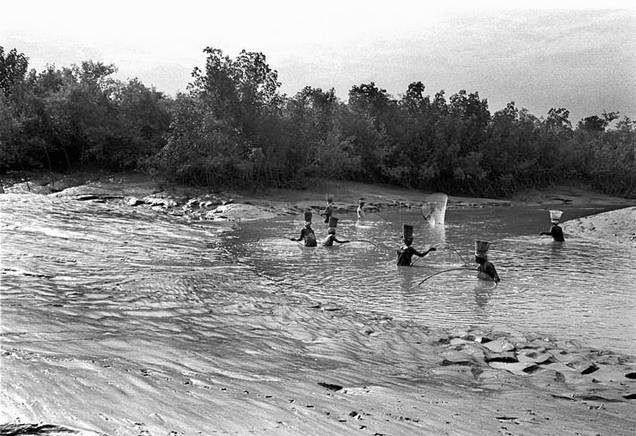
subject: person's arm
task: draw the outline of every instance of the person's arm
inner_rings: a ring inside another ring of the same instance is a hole
[[[426,256],[429,252],[434,251],[436,251],[436,248],[434,247],[432,247],[430,248],[424,252],[420,252],[414,249],[413,248],[413,253],[418,256],[421,257]]]
[[[552,233],[550,232],[540,232],[539,235],[553,236],[552,235]]]
[[[290,238],[291,241],[302,241],[304,237],[305,231],[305,229],[302,229],[300,234],[299,238]]]

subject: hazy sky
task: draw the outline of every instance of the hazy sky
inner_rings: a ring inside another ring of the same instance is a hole
[[[541,117],[552,107],[568,107],[573,124],[584,116],[615,110],[636,119],[636,6],[627,1],[604,0],[602,9],[592,9],[593,4],[579,1],[549,1],[516,2],[513,10],[503,2],[489,1],[471,2],[443,1],[443,7],[428,6],[423,2],[395,0],[389,1],[258,1],[236,0],[223,2],[184,0],[170,2],[119,0],[100,2],[80,1],[24,0],[5,2],[0,9],[0,45],[26,53],[33,68],[41,69],[46,63],[64,66],[90,59],[117,64],[120,79],[138,77],[145,83],[171,94],[187,85],[193,67],[204,63],[203,47],[213,45],[233,57],[242,49],[266,53],[270,66],[278,70],[282,93],[293,94],[306,85],[328,89],[333,87],[344,100],[352,85],[372,81],[398,98],[412,81],[422,81],[431,95],[444,88],[448,96],[462,89],[476,91],[487,100],[492,113],[511,101]],[[556,3],[564,9],[552,9]]]

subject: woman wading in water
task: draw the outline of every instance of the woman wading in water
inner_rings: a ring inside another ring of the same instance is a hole
[[[489,263],[487,253],[489,249],[490,242],[486,241],[476,240],[475,243],[475,262],[479,265],[477,269],[478,273],[477,277],[482,280],[493,281],[496,283],[500,282],[500,277],[499,277],[494,265],[490,262]]]
[[[307,211],[304,215],[305,223],[304,227],[301,231],[299,238],[290,238],[290,240],[298,242],[303,241],[306,247],[317,247],[317,242],[315,234],[311,226],[312,216],[312,212]]]
[[[413,226],[404,224],[403,227],[403,239],[404,245],[401,249],[397,250],[397,256],[398,254],[397,263],[398,266],[412,266],[412,256],[415,255],[421,257],[423,257],[432,251],[436,251],[436,247],[432,247],[424,252],[420,252],[412,247],[413,239]]]
[[[552,236],[553,240],[557,242],[563,242],[565,241],[562,228],[558,225],[563,212],[558,210],[550,210],[549,213],[550,213],[551,227],[549,232],[541,232],[540,235]]]

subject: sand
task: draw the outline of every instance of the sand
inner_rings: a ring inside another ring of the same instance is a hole
[[[610,242],[622,246],[636,249],[636,206],[632,206],[591,216],[568,221],[563,224],[563,228],[566,233],[579,237],[594,239],[600,239],[606,242]]]
[[[0,434],[174,435],[209,434],[334,434],[405,435],[420,434],[629,435],[636,426],[636,358],[590,347],[576,342],[497,328],[447,331],[382,317],[364,317],[343,307],[300,301],[291,303],[276,292],[276,283],[263,279],[259,297],[236,295],[218,296],[202,305],[199,324],[184,326],[175,320],[170,330],[147,334],[155,326],[152,316],[180,318],[169,306],[152,313],[120,314],[103,311],[93,323],[64,323],[73,308],[53,307],[46,309],[60,314],[60,321],[43,326],[27,307],[3,307],[0,350]],[[270,190],[259,192],[210,193],[162,188],[143,178],[132,180],[113,177],[55,192],[39,191],[71,200],[118,202],[149,211],[174,215],[190,220],[211,219],[239,220],[269,215],[299,214],[305,209],[323,207],[322,191],[337,194],[336,208],[354,208],[358,197],[365,197],[370,207],[419,207],[423,193],[369,185],[326,183],[309,192]],[[633,229],[635,207],[563,224],[568,237],[608,238],[616,232],[616,243],[620,245]],[[493,200],[450,197],[449,207],[505,206],[521,200]],[[614,204],[630,205],[629,199],[605,198]],[[531,201],[556,202],[546,194]],[[20,186],[5,191],[28,195]],[[103,335],[103,329],[113,328],[113,335]]]

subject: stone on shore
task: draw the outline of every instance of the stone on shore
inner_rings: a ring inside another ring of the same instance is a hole
[[[273,218],[278,215],[269,208],[247,204],[235,203],[232,203],[219,206],[205,214],[205,219],[218,220],[247,221]]]

